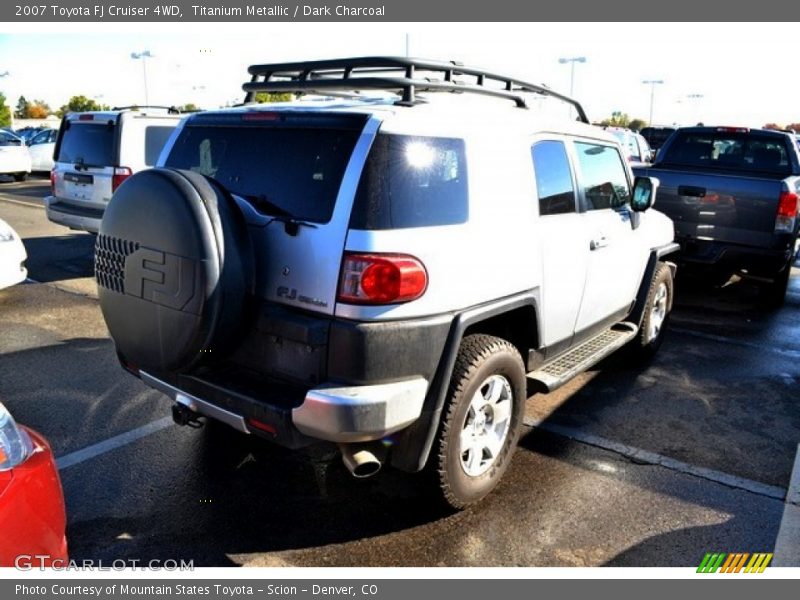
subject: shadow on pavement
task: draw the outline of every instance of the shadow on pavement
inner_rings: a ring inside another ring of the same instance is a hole
[[[95,236],[84,233],[75,233],[66,235],[30,238],[22,239],[29,257],[26,262],[30,278],[36,281],[46,283],[94,276],[94,246]]]

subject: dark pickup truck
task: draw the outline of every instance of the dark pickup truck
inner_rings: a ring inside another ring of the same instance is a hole
[[[724,127],[689,127],[678,129],[665,144],[652,165],[634,168],[634,174],[659,178],[658,209],[674,220],[676,240],[681,246],[680,262],[689,270],[699,271],[705,276],[721,283],[736,273],[760,282],[766,301],[773,305],[780,305],[785,297],[800,224],[798,209],[800,202],[800,158],[794,136],[780,131]]]

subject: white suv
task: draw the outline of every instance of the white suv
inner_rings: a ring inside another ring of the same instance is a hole
[[[182,117],[176,110],[160,107],[131,107],[107,111],[72,113],[66,115],[62,121],[54,151],[54,165],[51,172],[52,195],[45,198],[47,216],[51,221],[79,230],[97,233],[106,206],[117,187],[132,174],[155,165],[162,149]]]
[[[95,245],[100,304],[124,368],[174,399],[173,415],[180,424],[195,423],[200,414],[291,448],[322,440],[339,443],[346,466],[358,477],[374,474],[383,462],[407,471],[430,471],[445,502],[458,509],[481,499],[497,484],[517,444],[529,390],[550,392],[626,343],[640,358],[650,356],[660,345],[672,300],[673,265],[663,259],[677,249],[670,220],[651,209],[657,183],[649,178],[634,179],[614,136],[588,124],[581,105],[546,88],[456,64],[400,58],[360,58],[250,67],[247,101],[258,91],[305,93],[299,101],[206,112],[188,117],[163,153],[159,168],[137,173],[112,197]],[[547,99],[560,101],[555,119],[543,115]],[[564,119],[563,101],[573,106],[582,122]]]

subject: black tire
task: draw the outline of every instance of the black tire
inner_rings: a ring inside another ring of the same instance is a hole
[[[28,173],[24,172],[19,172],[21,173],[16,173],[12,176],[16,182],[21,182],[26,181],[28,177]]]
[[[779,308],[784,304],[789,282],[791,270],[791,263],[787,263],[783,269],[778,273],[772,281],[768,283],[764,283],[760,285],[760,295],[765,305],[769,308]]]
[[[666,327],[668,323],[674,296],[674,283],[671,268],[665,263],[659,261],[649,287],[644,312],[640,324],[639,331],[629,347],[636,360],[647,361],[654,356],[662,344]]]
[[[461,344],[452,375],[442,421],[432,457],[438,479],[439,489],[446,504],[459,511],[481,500],[496,487],[511,460],[520,433],[526,397],[525,373],[522,360],[516,348],[505,340],[487,335],[480,334],[466,337]],[[470,408],[478,393],[485,401],[485,394],[491,386],[498,386],[499,401],[478,415]],[[492,427],[505,431],[504,436],[495,436],[490,441],[495,443],[496,451],[493,456],[487,456],[488,447],[482,448],[479,459],[477,450],[490,436],[480,437]],[[481,434],[473,434],[474,447],[467,449],[462,448],[462,434],[471,426],[475,430],[483,428]],[[503,409],[507,416],[507,427],[502,421],[495,423],[495,408],[505,402],[511,403]]]

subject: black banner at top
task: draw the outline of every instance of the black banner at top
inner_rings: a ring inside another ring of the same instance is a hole
[[[460,0],[269,0],[262,2],[255,0],[123,0],[119,2],[91,0],[13,0],[0,5],[0,20],[7,22],[296,22],[459,22],[581,21],[742,22],[786,22],[800,19],[800,3],[788,3],[783,0],[762,0],[756,3],[732,3],[715,0],[671,0],[667,2],[643,2],[639,0],[574,0],[570,2],[499,0],[480,2]]]

